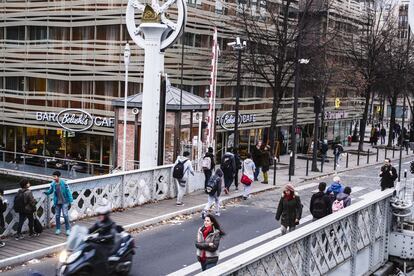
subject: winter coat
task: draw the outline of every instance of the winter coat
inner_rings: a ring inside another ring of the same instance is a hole
[[[226,152],[223,156],[221,160],[221,164],[220,167],[223,172],[225,177],[228,177],[233,176],[236,171],[236,162],[234,154],[230,152]],[[230,170],[224,168],[224,160],[227,158],[231,158],[231,166]]]
[[[243,161],[242,169],[242,173],[248,177],[252,181],[254,181],[254,174],[255,168],[256,170],[255,164],[252,159],[251,159],[248,158]]]
[[[336,196],[336,200],[341,201],[343,201],[344,208],[350,206],[351,204],[351,199],[350,195],[349,195],[345,193],[340,193]]]
[[[314,218],[318,219],[323,217],[332,213],[332,204],[331,200],[328,195],[323,192],[320,191],[312,195],[310,203],[310,211]],[[322,198],[322,202],[325,204],[322,206],[316,206],[319,204],[314,204],[318,202],[319,202],[319,198]]]
[[[263,153],[261,149],[258,149],[255,145],[252,150],[251,152],[253,161],[255,163],[256,167],[262,167],[263,163],[262,165],[263,160],[262,162],[263,157]]]
[[[172,171],[177,163],[178,164],[179,160],[181,162],[185,162],[184,165],[184,171],[183,178],[179,181],[185,182],[188,180],[190,172],[193,176],[194,175],[194,171],[192,165],[191,160],[190,160],[186,157],[182,156],[178,156],[172,168]],[[189,161],[186,161],[187,160]]]
[[[385,165],[381,167],[381,171],[380,175],[381,179],[381,187],[386,188],[390,188],[394,187],[394,182],[398,177],[398,175],[396,169],[392,166],[385,166]]]
[[[295,227],[296,225],[296,219],[300,220],[301,219],[302,211],[302,206],[300,199],[296,191],[292,200],[287,200],[287,199],[284,193],[283,193],[278,206],[275,218],[277,220],[281,219],[281,224],[286,227]]]
[[[328,195],[332,193],[334,194],[334,197],[336,197],[339,193],[343,192],[344,188],[341,184],[337,182],[333,182],[328,188],[326,192],[327,196]]]
[[[29,214],[31,214],[35,212],[36,210],[36,201],[33,195],[32,191],[26,188],[25,188],[18,190],[18,193],[23,193],[24,207],[24,213]]]
[[[215,174],[209,179],[209,183],[210,181],[214,181],[217,188],[215,195],[218,197],[220,197],[221,193],[222,185],[223,173],[221,169],[217,169],[215,172]]]
[[[58,184],[54,181],[50,184],[50,186],[49,190],[44,193],[47,195],[49,195],[53,193],[54,198],[53,199],[55,208],[56,207],[58,200],[58,196],[56,190],[56,185],[61,185],[60,186],[61,190],[60,188],[62,194],[65,199],[67,204],[71,204],[73,201],[72,193],[71,192],[68,185],[64,180],[60,179]]]
[[[204,158],[207,157],[209,157],[211,160],[211,165],[210,170],[213,170],[215,167],[215,161],[214,161],[215,159],[214,154],[209,152],[205,152],[207,153],[205,154]]]
[[[203,234],[204,226],[200,227],[197,233],[197,239],[195,245],[197,249],[196,253],[197,255],[198,260],[200,261],[200,257],[202,257],[202,252],[205,251],[206,255],[206,263],[213,263],[217,262],[219,255],[219,245],[221,236],[220,231],[216,229],[213,227],[212,231],[207,235],[206,239],[204,239]],[[213,242],[213,246],[208,245]]]
[[[383,127],[380,131],[380,136],[385,137],[386,135],[386,131]]]
[[[265,149],[262,154],[262,171],[265,172],[269,171],[269,168],[271,164],[272,160],[270,153],[267,149],[267,152]]]

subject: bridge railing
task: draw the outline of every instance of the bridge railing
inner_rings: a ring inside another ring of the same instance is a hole
[[[95,215],[95,210],[99,201],[104,197],[108,199],[112,204],[112,209],[118,209],[131,207],[154,201],[175,197],[176,193],[175,185],[171,173],[171,164],[150,169],[121,172],[107,175],[90,177],[68,181],[74,199],[69,214],[72,220]],[[53,205],[53,195],[47,196],[43,193],[49,188],[49,184],[31,187],[31,189],[37,202],[36,209],[36,215],[43,226],[48,227],[55,223],[55,211]],[[5,198],[8,202],[7,210],[3,213],[5,220],[5,228],[2,235],[10,235],[16,233],[18,221],[18,216],[13,209],[13,202],[18,189],[10,190],[5,192]],[[27,230],[27,220],[22,230]]]
[[[331,275],[364,275],[377,269],[387,260],[387,237],[390,230],[391,218],[390,199],[394,190],[390,189],[384,191],[375,191],[366,195],[363,200],[352,205],[338,212],[303,226],[294,231],[266,243],[197,275],[203,276],[212,275]]]

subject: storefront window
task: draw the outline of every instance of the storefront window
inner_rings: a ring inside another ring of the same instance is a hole
[[[51,156],[60,158],[64,158],[65,154],[64,143],[64,134],[62,130],[46,130],[46,153]]]
[[[74,159],[80,161],[86,161],[87,155],[86,157],[87,149],[87,136],[86,134],[78,133],[71,133],[65,132],[67,133],[66,144],[66,152],[67,156],[66,157],[70,159]]]
[[[44,139],[45,131],[44,129],[34,128],[27,128],[26,131],[26,140],[27,150],[26,148],[27,153],[37,155],[44,155]],[[47,150],[45,151],[46,155],[50,155],[49,154]]]

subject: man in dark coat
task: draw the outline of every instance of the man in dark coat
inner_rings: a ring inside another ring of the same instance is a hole
[[[254,174],[254,181],[258,181],[258,177],[262,166],[262,154],[263,156],[262,147],[262,142],[263,141],[259,140],[254,148],[251,150],[252,158],[256,168]]]
[[[223,156],[221,160],[221,163],[220,167],[223,172],[224,176],[224,182],[225,186],[224,190],[225,194],[229,194],[229,188],[231,185],[234,179],[235,174],[237,169],[236,166],[236,162],[234,154],[232,153],[232,149],[229,149]]]
[[[398,175],[396,169],[392,166],[390,158],[386,158],[384,162],[384,164],[381,168],[381,171],[379,175],[381,178],[381,189],[382,191],[388,188],[393,188],[394,186],[394,182],[398,177]]]
[[[215,167],[215,163],[214,160],[215,158],[213,152],[213,148],[209,146],[208,150],[203,158],[203,161],[205,158],[209,158],[210,162],[210,167],[208,168],[204,168],[203,166],[203,171],[205,176],[204,189],[205,187],[205,191],[209,180],[212,175],[212,171],[213,171]]]
[[[314,220],[319,219],[332,213],[332,203],[330,197],[325,192],[325,190],[327,185],[325,182],[321,182],[320,181],[318,189],[320,191],[312,195],[310,203],[310,211],[314,219]]]

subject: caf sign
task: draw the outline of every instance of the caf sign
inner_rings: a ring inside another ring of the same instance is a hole
[[[217,118],[217,122],[223,129],[230,130],[228,131],[234,130],[235,118],[235,112],[233,111],[228,111]],[[239,114],[238,123],[239,128],[243,124],[256,122],[256,115],[254,114]]]
[[[55,122],[61,126],[65,130],[73,132],[82,132],[88,130],[94,126],[103,127],[114,127],[114,118],[110,118],[97,116],[93,116],[88,112],[84,110],[80,109],[64,109],[58,113],[50,112],[36,112],[36,120],[39,121]]]

